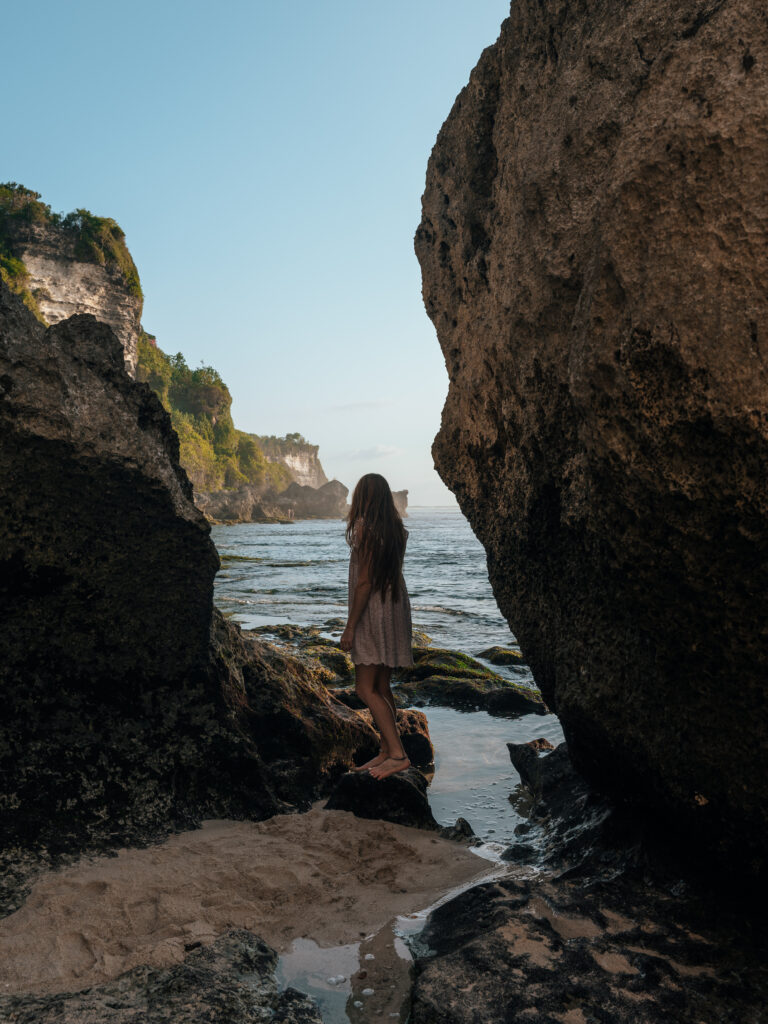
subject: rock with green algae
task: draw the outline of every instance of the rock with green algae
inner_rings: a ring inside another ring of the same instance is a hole
[[[165,968],[142,966],[130,970],[113,981],[79,991],[42,995],[0,996],[0,1019],[9,1024],[103,1024],[113,1020],[125,1024],[285,1024],[322,1024],[322,1017],[315,1001],[291,988],[281,990],[275,976],[278,954],[262,940],[247,930],[237,929],[222,935],[208,946],[193,942],[182,962]]]
[[[508,681],[468,655],[459,652],[434,648],[414,648],[414,668],[395,670],[398,683],[394,690],[395,699],[400,705],[421,701],[433,704],[461,708],[480,708],[493,715],[546,714],[548,710],[537,690]]]
[[[515,649],[498,646],[494,646],[479,653],[478,657],[483,659],[494,665],[508,667],[521,672],[530,672],[521,652]]]

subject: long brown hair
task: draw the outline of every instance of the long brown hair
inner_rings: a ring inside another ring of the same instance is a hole
[[[357,545],[362,558],[370,559],[370,572],[372,592],[380,591],[383,597],[390,592],[394,601],[398,601],[400,594],[400,578],[406,543],[406,532],[400,515],[395,505],[391,490],[385,478],[379,474],[370,473],[363,476],[356,485],[347,518],[346,539],[350,546]]]

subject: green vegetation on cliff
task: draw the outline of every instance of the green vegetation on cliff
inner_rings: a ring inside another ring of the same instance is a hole
[[[124,232],[113,219],[96,216],[85,209],[79,209],[66,215],[53,212],[48,204],[41,201],[40,194],[13,182],[0,184],[0,275],[13,291],[19,294],[38,319],[44,322],[34,295],[27,288],[29,275],[19,255],[19,243],[35,228],[57,228],[72,239],[76,259],[119,269],[130,292],[138,297],[142,297],[139,275],[125,242]]]
[[[292,481],[292,475],[284,465],[267,461],[257,436],[235,429],[231,416],[231,396],[218,371],[206,365],[191,370],[181,353],[169,356],[156,347],[149,335],[145,334],[139,340],[136,379],[147,382],[169,412],[180,442],[180,461],[196,489],[207,491],[234,489],[246,483],[282,491]]]

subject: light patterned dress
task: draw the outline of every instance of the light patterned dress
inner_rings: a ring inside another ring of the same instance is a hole
[[[413,665],[411,608],[406,586],[401,571],[399,598],[394,602],[390,591],[383,599],[381,592],[372,593],[355,630],[351,654],[354,664],[384,665],[392,667]],[[358,538],[360,530],[356,530],[356,537],[350,552],[348,605],[351,610],[359,575]],[[406,529],[406,542],[409,533]]]

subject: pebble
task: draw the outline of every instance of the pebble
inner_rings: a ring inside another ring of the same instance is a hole
[[[370,953],[366,954],[365,955],[365,960],[373,960],[375,959],[375,955]]]
[[[371,988],[367,988],[362,990],[362,995],[367,996],[373,995],[375,990]]]
[[[338,985],[343,983],[347,980],[345,975],[339,975],[337,976],[333,976],[327,979],[327,983],[331,985]]]
[[[355,1008],[359,1009],[363,1008],[364,1005],[362,1001],[356,1000],[353,1004]]]

